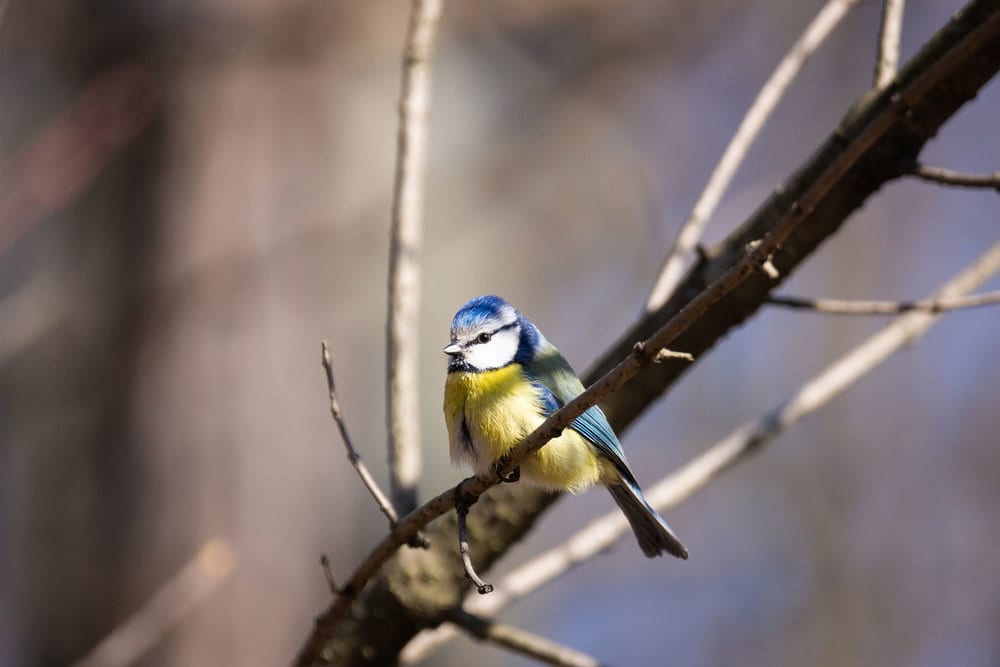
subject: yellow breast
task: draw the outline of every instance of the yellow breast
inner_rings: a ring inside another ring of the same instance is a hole
[[[450,452],[453,461],[470,465],[479,473],[489,472],[496,461],[509,452],[543,421],[539,389],[530,383],[519,364],[511,364],[503,368],[482,372],[451,372],[446,379],[444,408],[449,437]],[[522,477],[541,486],[574,491],[583,490],[602,478],[611,480],[616,476],[611,465],[599,457],[594,447],[572,429],[566,429],[562,435],[531,455],[521,465]]]

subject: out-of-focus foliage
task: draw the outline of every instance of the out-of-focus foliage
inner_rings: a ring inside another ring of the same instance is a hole
[[[404,2],[12,0],[0,24],[0,640],[0,664],[64,664],[77,658],[143,602],[212,535],[232,541],[238,562],[234,575],[142,658],[147,665],[282,664],[290,659],[328,596],[316,556],[328,551],[335,572],[348,572],[386,526],[345,461],[327,411],[318,340],[330,338],[343,408],[367,464],[384,480],[383,330],[387,240],[400,55],[407,6]],[[1000,658],[1000,456],[997,449],[1000,313],[985,310],[952,314],[931,336],[784,437],[784,441],[669,516],[692,550],[690,563],[646,562],[630,542],[507,612],[504,618],[617,664],[769,664],[995,664]],[[477,293],[497,292],[523,308],[581,371],[637,313],[671,238],[758,88],[821,2],[633,2],[449,3],[435,59],[421,347],[426,496],[454,481],[439,413],[448,320],[458,305]],[[768,311],[734,335],[624,438],[631,462],[647,484],[765,408],[879,324],[873,320]],[[997,197],[898,181],[876,198],[792,280],[786,291],[819,296],[915,298],[930,290],[996,239]],[[809,64],[757,143],[708,232],[713,241],[741,220],[829,132],[849,104],[870,85],[879,2],[861,4]],[[927,148],[926,162],[971,171],[996,171],[998,88],[994,83]],[[556,542],[610,503],[599,492],[563,502],[501,567]],[[904,60],[961,5],[957,1],[910,0],[903,30]],[[510,656],[462,641],[435,657],[437,664],[511,664]]]

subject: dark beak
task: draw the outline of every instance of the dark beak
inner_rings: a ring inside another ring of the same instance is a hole
[[[443,348],[444,353],[450,356],[457,356],[462,353],[462,349],[460,345],[454,342],[450,343],[450,344]]]

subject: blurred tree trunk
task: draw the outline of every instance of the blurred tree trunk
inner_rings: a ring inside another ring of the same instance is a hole
[[[8,156],[29,147],[55,125],[64,136],[77,134],[76,151],[58,150],[44,156],[41,171],[66,176],[68,196],[42,216],[47,224],[33,231],[44,256],[29,257],[27,272],[54,288],[55,297],[31,304],[34,309],[51,309],[53,326],[15,358],[2,376],[3,401],[18,418],[4,415],[3,488],[9,523],[3,527],[7,573],[16,573],[16,580],[4,582],[16,614],[6,628],[21,648],[14,661],[26,665],[64,665],[83,654],[144,597],[156,582],[138,579],[133,545],[144,538],[140,521],[147,474],[130,426],[132,397],[138,384],[136,355],[145,326],[145,308],[140,296],[150,276],[150,255],[158,225],[157,194],[161,165],[162,133],[154,115],[140,113],[132,119],[143,125],[126,146],[89,144],[88,133],[105,131],[99,114],[104,104],[121,104],[126,115],[150,100],[105,100],[93,82],[127,64],[129,74],[143,80],[156,41],[128,1],[68,0],[57,3],[12,2],[0,33],[11,71],[28,79],[6,84],[5,139]],[[25,88],[60,91],[59,96],[9,96]],[[141,96],[150,90],[139,82]]]

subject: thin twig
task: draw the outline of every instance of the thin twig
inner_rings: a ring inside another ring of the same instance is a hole
[[[704,229],[753,142],[789,86],[805,63],[858,0],[829,0],[808,26],[781,61],[761,90],[744,117],[679,232],[646,301],[646,312],[658,309],[670,297],[679,282],[688,257],[700,242]]]
[[[556,643],[548,639],[521,629],[468,613],[461,609],[453,609],[448,615],[449,622],[462,628],[475,638],[493,643],[547,664],[559,667],[599,667],[600,663],[595,658],[571,648]]]
[[[321,555],[320,563],[326,579],[331,595],[335,596],[340,594],[340,590],[335,581],[328,556],[325,553]]]
[[[393,198],[389,266],[387,320],[387,396],[388,454],[392,497],[398,510],[405,514],[417,507],[417,486],[421,467],[418,392],[420,272],[419,261],[422,243],[423,194],[425,181],[427,118],[430,101],[430,59],[443,0],[413,0],[403,54],[395,178]]]
[[[322,363],[326,376],[329,394],[330,412],[338,428],[344,445],[347,451],[347,457],[382,512],[389,520],[391,529],[398,523],[398,516],[391,502],[381,490],[354,447],[341,412],[335,389],[335,384],[331,357],[327,340],[322,340]]]
[[[912,176],[927,181],[945,185],[962,187],[995,189],[1000,193],[1000,171],[989,174],[969,174],[947,169],[926,166],[918,163],[911,172]]]
[[[229,543],[219,538],[213,538],[204,543],[195,556],[173,577],[162,586],[144,605],[118,626],[85,656],[75,663],[73,667],[122,667],[136,663],[149,649],[212,593],[231,573],[235,564],[234,553]]]
[[[790,296],[772,296],[766,301],[769,305],[808,310],[829,314],[862,315],[892,315],[914,311],[920,311],[933,313],[979,307],[1000,303],[1000,290],[975,295],[963,296],[946,299],[932,299],[909,302],[863,300],[812,299]]]
[[[466,575],[477,587],[477,592],[481,595],[492,593],[494,589],[493,585],[487,583],[480,578],[476,571],[472,562],[468,539],[467,518],[469,510],[469,506],[461,503],[456,506],[456,510],[458,523],[458,531],[459,549]]]
[[[881,90],[891,83],[897,71],[900,51],[901,33],[905,4],[905,0],[883,0],[879,36],[877,43],[877,53],[873,84],[877,90]]]
[[[679,504],[707,486],[710,482],[739,462],[770,444],[793,423],[823,406],[859,379],[931,328],[942,317],[940,312],[914,312],[898,318],[804,384],[791,396],[762,417],[745,423],[686,465],[648,489],[647,499],[661,513]],[[468,598],[465,604],[466,610],[479,615],[493,615],[580,564],[611,547],[630,529],[622,514],[616,510],[592,521],[562,544],[539,555],[507,574],[499,583],[496,593],[486,598]],[[1000,270],[1000,242],[939,290],[931,300],[952,301],[981,285]],[[457,634],[453,628],[443,627],[421,634],[408,645],[404,654],[404,663],[411,664],[421,659]]]

